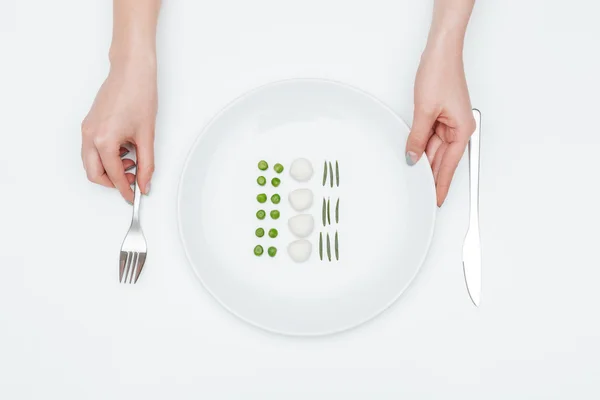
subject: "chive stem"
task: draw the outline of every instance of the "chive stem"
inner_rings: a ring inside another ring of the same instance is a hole
[[[319,241],[319,252],[320,260],[323,260],[323,243],[322,232],[320,232]]]
[[[335,254],[336,260],[339,260],[339,254],[338,237],[338,232],[336,231],[335,235],[334,246],[335,250]]]

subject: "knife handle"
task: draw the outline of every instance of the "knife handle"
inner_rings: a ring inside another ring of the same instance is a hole
[[[473,108],[473,114],[476,124],[475,130],[470,139],[468,144],[469,162],[469,173],[470,213],[470,229],[479,229],[479,222],[478,218],[479,214],[479,176],[480,154],[480,141],[481,119],[481,114],[479,110]]]

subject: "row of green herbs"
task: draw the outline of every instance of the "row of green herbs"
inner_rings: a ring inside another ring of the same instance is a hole
[[[339,260],[339,242],[338,233],[336,230],[334,237],[334,252],[336,260]],[[330,236],[328,232],[326,235],[326,247],[327,257],[329,261],[332,261],[331,246]],[[323,234],[324,233],[320,232],[319,239],[319,252],[320,260],[323,260],[324,245],[323,238]]]
[[[329,171],[330,183],[330,187],[333,188],[334,184],[334,177],[333,166],[331,162],[324,161],[324,168],[322,186],[326,186],[328,174]],[[338,188],[339,186],[339,164],[337,160],[335,162],[335,183]]]

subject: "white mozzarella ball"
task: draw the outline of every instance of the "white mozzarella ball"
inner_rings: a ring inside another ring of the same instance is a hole
[[[309,241],[304,239],[300,239],[293,242],[289,244],[288,248],[288,252],[293,261],[298,262],[304,262],[309,259],[312,250],[312,246]]]
[[[303,211],[311,207],[313,202],[313,192],[309,189],[298,189],[291,192],[288,197],[290,203],[293,209],[297,211]]]
[[[308,214],[301,214],[291,217],[288,221],[288,225],[291,232],[296,236],[302,238],[306,237],[312,233],[314,226],[314,219],[312,215]]]
[[[313,170],[312,165],[309,160],[304,158],[300,158],[293,161],[290,168],[290,175],[296,180],[300,182],[305,182],[311,179],[313,174]]]

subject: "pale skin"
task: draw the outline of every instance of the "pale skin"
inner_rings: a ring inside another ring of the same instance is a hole
[[[440,207],[447,196],[453,176],[475,127],[471,104],[463,67],[463,48],[464,38],[475,0],[435,0],[433,19],[426,47],[422,55],[414,86],[414,110],[413,123],[406,147],[406,158],[409,165],[414,165],[425,151],[431,165],[436,186],[437,203]]]
[[[117,188],[128,202],[134,201],[131,186],[135,178],[128,170],[134,165],[131,160],[122,160],[123,144],[130,143],[136,146],[138,165],[137,181],[143,193],[148,194],[154,167],[154,131],[157,108],[156,53],[156,28],[161,0],[113,0],[113,36],[109,55],[110,71],[82,125],[82,159],[89,180],[100,185]],[[434,13],[426,47],[422,55],[414,86],[414,110],[413,125],[406,146],[406,157],[408,165],[414,165],[425,153],[432,167],[436,187],[438,207],[446,200],[452,178],[475,127],[463,65],[463,48],[464,38],[475,0],[434,0]]]

